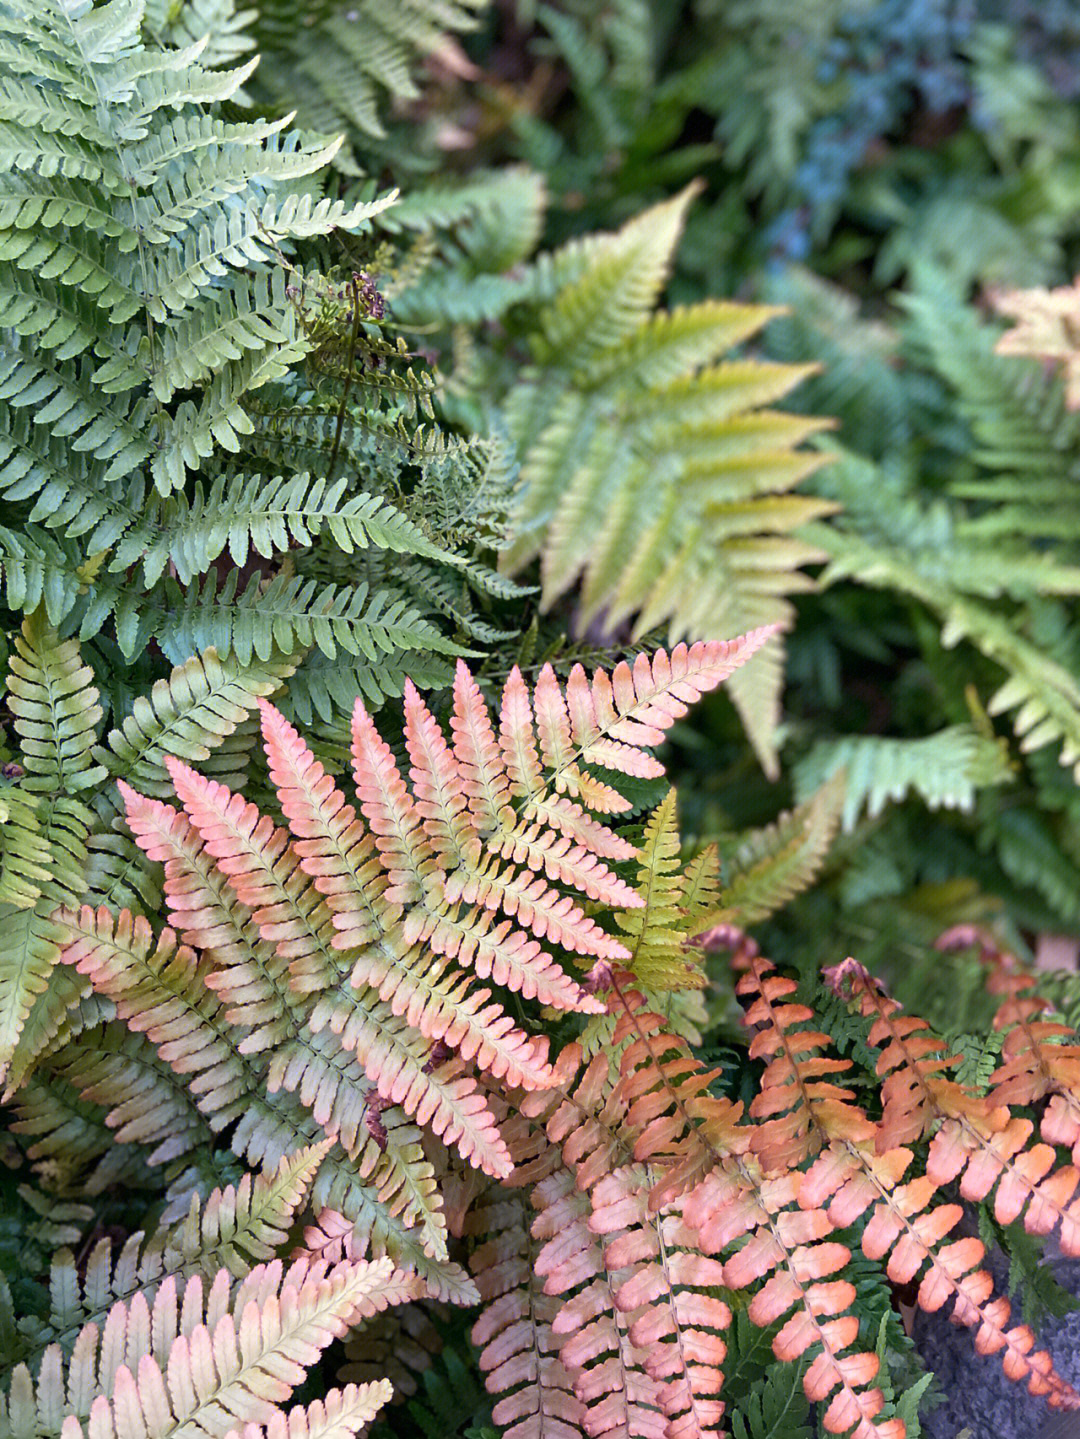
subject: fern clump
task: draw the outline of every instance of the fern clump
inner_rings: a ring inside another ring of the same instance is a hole
[[[1063,1296],[1038,1270],[1045,1239],[1080,1255],[1080,1045],[1070,982],[1032,973],[1024,948],[1078,924],[1080,710],[1070,293],[1051,288],[1068,253],[1079,132],[1008,28],[927,4],[826,5],[810,16],[771,1],[487,6],[482,0],[0,0],[0,610],[0,1439],[314,1439],[317,1435],[697,1439],[905,1439],[933,1399],[932,1363],[905,1329],[906,1306],[949,1313],[985,1362],[1067,1415],[1080,1396],[1035,1336]],[[1003,338],[974,287],[1010,265],[1010,289],[991,298],[1019,327]],[[983,1245],[1006,1251],[1011,1297],[995,1294]]]

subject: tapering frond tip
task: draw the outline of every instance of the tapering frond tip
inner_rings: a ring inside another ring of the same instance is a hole
[[[715,642],[703,642],[709,645],[719,645],[727,648],[731,663],[727,673],[731,673],[745,663],[759,650],[771,640],[780,636],[788,627],[783,621],[777,621],[772,623],[758,627],[730,640]]]

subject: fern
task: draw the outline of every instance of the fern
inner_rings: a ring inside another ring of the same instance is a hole
[[[0,950],[0,1077],[9,1084],[21,1077],[37,1044],[54,1031],[62,1012],[79,992],[67,981],[51,989],[50,977],[57,962],[62,933],[51,916],[59,905],[77,903],[84,891],[88,836],[95,816],[78,794],[103,779],[104,768],[90,764],[90,753],[102,713],[89,668],[82,664],[75,641],[61,641],[39,610],[23,626],[10,661],[9,702],[22,746],[22,777],[13,788],[3,832],[2,876],[4,880]],[[21,1041],[24,1058],[15,1059]]]
[[[1036,594],[1072,594],[1079,578],[1074,566],[1052,562],[1031,550],[1019,554],[1013,545],[991,550],[980,538],[962,535],[955,514],[941,502],[924,505],[897,495],[897,487],[866,461],[846,456],[831,468],[825,488],[836,497],[851,501],[848,517],[830,530],[818,523],[806,527],[805,535],[829,551],[831,561],[822,578],[825,584],[849,577],[871,587],[896,590],[927,606],[941,626],[941,643],[948,649],[966,640],[1007,674],[986,705],[990,715],[1015,711],[1014,726],[1025,752],[1060,742],[1062,763],[1075,767],[1080,750],[1080,694],[1071,671],[1025,634],[1037,611],[1033,605],[1022,626],[992,603],[1005,594],[1022,602]],[[875,495],[873,508],[866,501],[870,489]]]
[[[744,928],[761,922],[810,884],[820,870],[836,832],[846,788],[844,775],[834,775],[792,812],[782,815],[774,824],[741,838],[738,847],[724,857],[723,871],[725,883],[715,903],[698,922],[703,927],[707,924],[733,924]]]
[[[1021,356],[1057,362],[1063,374],[1065,403],[1073,411],[1080,405],[1077,368],[1077,352],[1074,340],[1077,296],[1075,286],[1065,286],[1052,290],[1040,288],[1002,293],[995,298],[995,309],[1014,321],[1013,327],[1000,337],[995,347],[996,354]]]
[[[545,1041],[523,1031],[469,974],[565,1010],[595,1011],[597,1004],[537,940],[590,960],[627,954],[571,897],[627,906],[641,902],[607,865],[633,850],[581,805],[616,814],[630,805],[592,767],[638,775],[659,771],[647,752],[695,695],[717,684],[768,636],[762,632],[734,644],[697,645],[588,678],[575,668],[563,696],[550,668],[542,671],[532,698],[515,672],[505,688],[498,738],[473,680],[458,671],[452,749],[414,688],[406,691],[405,717],[412,792],[360,701],[355,705],[353,751],[360,816],[283,717],[263,701],[262,718],[269,771],[293,836],[223,786],[171,758],[165,762],[183,813],[120,782],[129,826],[149,859],[165,862],[165,895],[174,927],[156,936],[145,918],[88,907],[62,915],[68,937],[61,957],[153,1045],[166,1072],[175,1070],[211,1133],[227,1130],[233,1151],[253,1163],[272,1165],[322,1131],[340,1147],[321,1167],[315,1193],[362,1229],[375,1193],[391,1226],[380,1239],[397,1256],[446,1255],[445,1220],[412,1117],[489,1174],[507,1174],[510,1158],[468,1064],[508,1083],[541,1088],[549,1079]],[[77,1034],[65,1077],[84,1098],[100,1098],[118,1124],[136,1083],[163,1084],[153,1073],[118,1071],[107,1088],[85,1065],[95,1034]],[[165,1142],[174,1111],[168,1105],[138,1135],[147,1146]]]
[[[575,586],[580,587],[580,625],[631,626],[635,637],[663,624],[674,638],[787,621],[792,613],[783,596],[807,585],[797,567],[819,556],[790,532],[831,507],[826,501],[787,493],[818,464],[813,455],[793,448],[821,424],[760,408],[783,396],[806,370],[719,358],[734,345],[755,334],[773,313],[762,307],[707,302],[682,310],[654,312],[693,192],[689,190],[610,235],[576,241],[536,263],[536,337],[533,360],[505,399],[506,424],[521,453],[523,490],[506,567],[513,572],[540,554],[543,610]],[[774,739],[780,684],[778,640],[730,689],[759,754],[770,771],[775,769]]]
[[[294,262],[299,250],[338,232],[360,233],[395,196],[344,201],[320,195],[318,179],[340,146],[300,136],[280,120],[231,119],[256,62],[225,67],[251,47],[247,15],[215,0],[175,7],[116,6],[99,15],[88,0],[51,0],[43,8],[18,1],[5,12],[6,57],[0,63],[9,163],[0,209],[0,287],[7,317],[0,385],[7,423],[0,447],[0,490],[12,507],[12,527],[0,532],[0,573],[9,606],[30,611],[44,602],[50,622],[91,641],[110,624],[129,667],[155,639],[175,665],[213,644],[222,656],[269,657],[268,630],[299,663],[312,646],[332,662],[340,652],[395,661],[418,646],[451,655],[470,652],[448,638],[447,603],[416,586],[406,594],[392,584],[394,557],[407,552],[430,569],[451,568],[482,588],[484,568],[474,553],[485,532],[471,529],[459,549],[416,521],[424,502],[406,500],[420,474],[466,447],[421,424],[417,404],[429,410],[433,379],[398,342],[381,338],[381,299],[372,288],[358,370],[341,350],[354,319],[353,295]],[[349,473],[336,477],[320,444],[298,465],[267,437],[261,407],[299,426],[301,414],[382,438],[377,462],[348,445]],[[366,584],[330,585],[281,563],[294,546],[319,563],[367,549],[387,556]],[[341,677],[311,677],[308,701],[324,711],[358,680],[362,665],[345,663]],[[239,567],[256,554],[267,566],[237,591],[237,571],[219,572],[223,552]],[[482,481],[478,466],[463,458],[461,487]],[[403,483],[401,454],[422,456]],[[265,629],[252,634],[255,605],[266,613]]]
[[[980,732],[975,725],[954,726],[921,740],[896,740],[873,735],[820,743],[796,769],[796,788],[800,796],[809,795],[841,772],[844,777],[843,828],[850,831],[863,813],[872,818],[880,814],[889,801],[899,801],[915,791],[930,809],[947,808],[971,811],[980,788],[1008,782],[1012,775],[1006,750],[1001,742]]]
[[[9,1396],[0,1398],[0,1427],[14,1439],[33,1434],[74,1439],[105,1424],[112,1433],[153,1423],[165,1434],[190,1428],[221,1437],[243,1423],[268,1434],[321,1432],[330,1423],[335,1431],[356,1434],[388,1399],[390,1386],[386,1383],[335,1391],[308,1408],[281,1409],[305,1371],[357,1313],[388,1303],[387,1283],[392,1271],[388,1261],[342,1266],[328,1272],[299,1263],[285,1271],[280,1262],[258,1266],[236,1287],[223,1269],[206,1289],[198,1277],[179,1287],[171,1277],[163,1284],[152,1307],[141,1297],[110,1308],[105,1332],[118,1336],[118,1351],[100,1343],[96,1325],[83,1328],[66,1363],[58,1345],[46,1350],[36,1383],[22,1364],[14,1370]]]
[[[413,101],[420,95],[413,76],[418,62],[428,55],[440,53],[460,66],[468,64],[456,46],[453,35],[476,28],[484,0],[410,0],[390,10],[372,0],[362,0],[346,9],[324,0],[310,6],[306,26],[297,27],[294,7],[285,0],[268,0],[260,8],[256,32],[267,45],[268,54],[261,78],[264,93],[276,102],[301,103],[300,120],[306,129],[331,135],[345,132],[369,150],[373,141],[385,140],[387,101]],[[357,161],[347,155],[338,164],[356,174]]]
[[[47,1348],[56,1344],[64,1355],[71,1355],[86,1324],[103,1325],[114,1304],[129,1303],[139,1294],[149,1303],[165,1281],[183,1282],[198,1274],[210,1283],[221,1270],[240,1280],[258,1263],[270,1261],[287,1235],[290,1217],[304,1202],[319,1160],[328,1147],[327,1143],[283,1159],[276,1172],[245,1176],[239,1185],[215,1190],[203,1205],[195,1194],[186,1218],[149,1236],[136,1231],[114,1258],[110,1242],[102,1239],[91,1251],[84,1274],[78,1272],[71,1249],[61,1249],[52,1256],[49,1279],[50,1311],[45,1321],[20,1320],[20,1332],[4,1355],[3,1375],[6,1384],[18,1363],[36,1370]],[[17,1318],[11,1310],[7,1319],[14,1327]]]

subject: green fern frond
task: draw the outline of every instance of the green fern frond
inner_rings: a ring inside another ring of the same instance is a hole
[[[76,641],[62,641],[39,610],[24,621],[21,634],[15,637],[15,653],[10,657],[7,685],[15,731],[20,740],[26,790],[47,794],[74,793],[99,783],[105,776],[103,768],[89,763],[97,723],[103,717],[90,668],[82,663]]]
[[[900,489],[901,476],[852,455],[843,455],[819,478],[818,487],[844,502],[844,516],[829,526],[813,522],[801,532],[809,541],[818,543],[831,559],[821,579],[824,585],[849,577],[863,584],[912,596],[935,614],[941,626],[941,644],[948,649],[965,639],[1006,672],[1007,678],[986,705],[990,715],[1017,711],[1012,722],[1024,751],[1060,742],[1062,764],[1080,767],[1080,689],[1069,669],[1027,634],[1038,620],[1038,597],[1071,596],[1080,591],[1080,568],[1029,544],[983,541],[963,534],[954,507],[942,501],[924,504]],[[1025,606],[1020,615],[989,603],[1004,597]]]
[[[166,654],[179,657],[213,647],[223,654],[234,654],[242,665],[268,662],[280,651],[296,655],[314,646],[331,661],[340,653],[373,662],[416,650],[450,657],[468,653],[453,644],[426,617],[401,598],[380,590],[371,594],[366,582],[355,586],[321,586],[316,580],[280,574],[264,583],[258,574],[237,594],[239,571],[230,569],[225,584],[218,588],[216,575],[210,573],[201,589],[196,584],[185,590],[171,580],[165,581],[161,608],[152,623]]]
[[[263,0],[255,32],[266,53],[259,79],[261,92],[283,106],[298,106],[300,122],[307,130],[325,134],[346,133],[370,151],[371,142],[386,139],[385,118],[388,101],[413,101],[419,93],[412,77],[418,61],[431,52],[455,53],[452,35],[474,29],[488,0],[403,0],[389,7],[376,0],[360,0],[346,9],[323,0],[308,5],[304,25],[298,27],[295,8],[288,0]],[[346,151],[338,163],[349,172],[358,173],[357,160]]]
[[[536,262],[537,309],[534,360],[505,399],[506,421],[521,456],[522,497],[515,516],[516,540],[501,562],[512,573],[539,554],[542,579],[541,609],[550,609],[571,587],[580,586],[580,626],[602,623],[609,632],[628,623],[635,638],[661,625],[673,638],[730,632],[792,618],[787,595],[810,587],[800,567],[822,557],[821,550],[792,533],[835,508],[830,499],[788,493],[821,463],[819,455],[795,448],[823,422],[765,409],[808,373],[808,366],[763,365],[720,357],[753,334],[776,312],[768,308],[709,301],[670,312],[654,313],[693,189],[635,219],[617,233],[579,240]],[[740,674],[730,692],[768,773],[777,770],[774,737],[782,678],[782,652],[778,641]]]
[[[221,656],[211,647],[176,666],[169,678],[156,681],[148,697],[140,695],[94,755],[113,777],[120,777],[156,798],[172,792],[163,759],[175,755],[203,766],[227,784],[239,784],[246,774],[250,737],[236,735],[245,718],[254,712],[258,700],[275,693],[296,667],[293,658],[274,652],[265,660],[243,665],[234,655]]]
[[[192,497],[169,516],[157,555],[152,550],[144,561],[148,582],[155,582],[166,562],[170,560],[182,585],[208,570],[212,562],[226,549],[237,568],[247,564],[251,551],[267,560],[295,545],[310,547],[325,533],[344,556],[372,547],[398,554],[411,554],[454,567],[466,563],[460,557],[436,545],[409,517],[381,496],[355,492],[345,478],[332,482],[303,473],[269,478],[259,475],[220,476],[208,490],[197,486]]]
[[[740,837],[736,849],[721,854],[724,883],[716,905],[697,918],[698,930],[717,923],[732,924],[742,928],[759,923],[788,903],[811,884],[823,866],[839,824],[846,793],[846,778],[842,772],[832,773],[810,797],[769,826]]]
[[[640,850],[637,891],[642,907],[615,914],[617,926],[626,935],[631,957],[622,963],[646,991],[663,993],[705,986],[699,953],[688,947],[683,904],[686,881],[682,868],[673,789],[649,818]]]
[[[287,286],[282,246],[366,225],[394,196],[349,203],[320,195],[312,177],[327,166],[337,146],[301,138],[281,121],[226,120],[217,112],[250,79],[255,62],[217,70],[200,63],[206,40],[177,49],[169,38],[197,20],[236,38],[248,21],[223,0],[200,0],[198,10],[115,4],[104,9],[66,0],[14,1],[4,9],[0,88],[8,160],[0,193],[0,284],[10,322],[0,364],[0,395],[8,419],[0,446],[0,491],[21,511],[25,527],[0,534],[0,556],[9,604],[33,609],[43,598],[56,624],[85,596],[80,633],[95,635],[114,610],[121,644],[132,655],[149,637],[119,576],[142,559],[148,577],[168,562],[172,510],[146,506],[146,483],[164,499],[183,489],[191,471],[209,471],[253,432],[247,397],[297,368],[310,348]],[[82,540],[91,558],[110,550],[109,566],[90,570],[66,548],[68,539]],[[219,44],[214,60],[247,46]],[[256,539],[269,537],[256,521]]]
[[[238,9],[234,0],[183,0],[179,4],[174,0],[148,0],[142,26],[158,44],[179,47],[198,41],[207,42],[200,58],[209,69],[231,64],[253,49],[255,43],[249,29],[259,14],[255,8]]]
[[[57,906],[77,902],[85,890],[86,844],[95,817],[77,795],[104,779],[105,770],[90,760],[102,711],[89,667],[83,664],[76,641],[62,641],[39,609],[25,620],[9,662],[8,701],[21,747],[22,775],[14,805],[9,802],[1,839],[6,902],[0,909],[0,1078],[13,1083],[29,1071],[37,1052],[70,1002],[70,985],[50,983],[63,931],[50,916]]]
[[[972,457],[979,469],[973,476],[960,476],[950,487],[955,497],[978,502],[978,510],[965,519],[961,537],[998,545],[1017,536],[1071,542],[1070,551],[1075,559],[1080,532],[1069,496],[1080,472],[1076,457],[1080,430],[1080,417],[1066,409],[1062,383],[1035,363],[1003,355],[995,349],[1001,335],[1000,326],[982,322],[975,307],[965,304],[944,284],[924,275],[920,288],[901,301],[909,320],[906,338],[915,352],[926,356],[947,384],[975,442]]]
[[[1001,742],[987,736],[973,724],[951,726],[923,739],[896,739],[878,736],[860,736],[819,743],[796,767],[796,794],[804,798],[842,773],[844,777],[838,793],[843,795],[842,820],[844,830],[850,832],[863,812],[874,819],[890,801],[901,801],[911,793],[918,794],[929,808],[972,810],[978,789],[1008,782],[1013,778],[1007,752]]]
[[[332,726],[334,735],[343,739],[348,731],[344,719],[358,695],[373,709],[381,708],[388,699],[400,698],[409,680],[423,691],[443,689],[453,677],[453,662],[449,656],[421,648],[381,654],[373,661],[364,656],[351,657],[341,654],[332,660],[318,650],[306,657],[290,680],[284,704],[286,710],[305,726],[317,719]]]

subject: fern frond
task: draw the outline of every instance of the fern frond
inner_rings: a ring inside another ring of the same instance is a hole
[[[877,1144],[883,1152],[923,1135],[933,1123],[939,1123],[929,1148],[926,1182],[934,1187],[958,1178],[963,1198],[981,1200],[993,1191],[993,1212],[1000,1223],[1009,1223],[1022,1216],[1029,1233],[1047,1233],[1059,1225],[1062,1250],[1072,1254],[1080,1244],[1080,1199],[1074,1196],[1080,1177],[1071,1167],[1058,1168],[1055,1150],[1048,1144],[1028,1145],[1034,1128],[1030,1121],[1010,1114],[945,1076],[945,1071],[957,1062],[948,1045],[917,1016],[898,1014],[899,1006],[855,967],[851,971],[851,985],[863,1015],[873,1019],[869,1042],[883,1048],[878,1063],[884,1107]]]
[[[986,706],[992,715],[1017,710],[1013,723],[1025,752],[1060,741],[1062,763],[1074,768],[1080,763],[1080,691],[1069,669],[1026,635],[1024,623],[986,602],[1007,594],[1030,604],[1033,595],[1075,594],[1080,583],[1080,570],[1048,557],[1044,552],[989,545],[982,538],[958,536],[954,512],[938,502],[930,506],[896,499],[895,487],[880,469],[849,455],[831,466],[826,480],[829,492],[851,503],[845,520],[829,527],[811,523],[802,533],[829,553],[831,562],[821,578],[824,584],[849,576],[870,587],[894,589],[923,603],[937,616],[942,628],[941,643],[948,649],[965,639],[1006,671],[1007,678]],[[873,492],[873,507],[866,499]]]
[[[418,93],[412,74],[418,61],[428,53],[458,54],[453,34],[475,29],[485,0],[406,0],[389,11],[375,0],[363,0],[346,12],[323,0],[310,7],[302,37],[298,37],[295,16],[287,0],[272,0],[260,6],[256,35],[265,42],[266,55],[260,75],[261,87],[278,101],[300,102],[300,121],[306,129],[325,134],[348,134],[368,152],[372,142],[386,139],[385,112],[387,100],[412,101]],[[351,157],[338,162],[348,171],[356,174],[359,164]]]
[[[50,1274],[51,1312],[30,1346],[19,1342],[4,1357],[3,1375],[8,1380],[17,1362],[36,1370],[45,1349],[55,1343],[68,1356],[86,1324],[104,1325],[114,1304],[130,1304],[138,1294],[149,1304],[165,1279],[183,1282],[198,1274],[208,1283],[224,1270],[241,1280],[256,1264],[270,1261],[287,1235],[291,1218],[305,1201],[315,1173],[330,1144],[324,1141],[283,1159],[277,1169],[243,1177],[239,1185],[214,1190],[203,1204],[194,1194],[186,1218],[149,1236],[139,1231],[130,1236],[116,1255],[108,1238],[94,1245],[80,1274],[69,1248],[54,1254]]]
[[[763,1121],[754,1129],[751,1146],[767,1173],[781,1174],[798,1168],[840,1133],[856,1141],[874,1137],[874,1127],[852,1103],[855,1093],[824,1077],[850,1071],[850,1060],[826,1057],[819,1052],[832,1044],[827,1033],[803,1027],[815,1018],[809,1006],[789,1001],[799,985],[777,974],[771,963],[755,953],[752,945],[744,943],[738,952],[737,964],[744,971],[736,986],[736,994],[752,997],[745,1014],[745,1025],[755,1033],[749,1049],[750,1058],[768,1058],[759,1092],[750,1104],[750,1117]]]
[[[189,584],[196,575],[202,574],[226,547],[235,566],[244,567],[252,551],[267,560],[297,544],[310,546],[325,532],[345,555],[373,546],[399,554],[413,554],[452,565],[465,563],[457,556],[437,546],[403,512],[378,495],[351,492],[345,479],[330,484],[306,474],[271,478],[245,474],[228,481],[220,476],[208,491],[198,486],[191,501],[168,525],[167,549],[158,564],[171,559],[181,584]]]
[[[24,621],[21,633],[15,636],[7,686],[15,730],[20,739],[23,776],[14,806],[9,806],[3,834],[4,870],[20,908],[5,902],[0,950],[0,1078],[12,1086],[29,1072],[41,1047],[52,1037],[72,997],[70,984],[50,985],[62,932],[51,917],[58,905],[76,903],[85,890],[86,845],[93,819],[90,809],[75,795],[103,779],[105,770],[89,761],[102,711],[89,667],[83,665],[76,641],[63,641],[39,609]],[[35,880],[28,885],[27,861]]]
[[[87,910],[64,917],[72,937],[64,953],[65,960],[88,974],[98,991],[114,998],[120,1018],[146,1033],[166,1063],[181,1074],[213,1131],[230,1126],[230,1143],[236,1153],[256,1164],[275,1165],[285,1156],[314,1141],[322,1132],[298,1096],[269,1090],[265,1063],[239,1049],[223,1013],[223,1006],[206,982],[210,969],[167,930],[156,945],[147,923],[122,913],[115,925],[108,912]],[[315,1188],[316,1195],[358,1219],[367,1203],[365,1192],[370,1179],[384,1201],[385,1240],[392,1248],[408,1238],[400,1234],[418,1213],[425,1223],[424,1240],[438,1250],[443,1245],[430,1168],[426,1169],[414,1132],[394,1125],[391,1115],[385,1150],[372,1134],[359,1139],[351,1158],[333,1152],[324,1160]],[[397,1233],[393,1220],[404,1213]]]
[[[122,775],[127,783],[157,798],[171,792],[163,757],[170,756],[200,763],[224,783],[240,783],[246,775],[249,741],[240,729],[246,716],[254,710],[257,700],[275,692],[294,671],[295,659],[274,651],[267,660],[241,664],[234,655],[221,656],[211,647],[176,666],[168,678],[156,681],[148,696],[136,696],[130,712],[107,736],[105,745],[94,753],[114,777]]]
[[[173,1429],[188,1427],[222,1438],[240,1424],[281,1424],[280,1407],[324,1349],[343,1333],[358,1311],[380,1307],[380,1290],[392,1273],[388,1260],[319,1269],[299,1264],[284,1272],[280,1262],[256,1267],[231,1294],[230,1276],[223,1269],[205,1291],[201,1278],[191,1278],[179,1293],[174,1279],[165,1279],[151,1307],[141,1298],[111,1308],[104,1333],[116,1336],[117,1348],[100,1342],[96,1325],[83,1329],[66,1364],[57,1345],[46,1351],[36,1383],[24,1365],[15,1369],[9,1398],[0,1398],[0,1420],[20,1434],[27,1420],[39,1435],[76,1439],[88,1432],[124,1432],[129,1421]],[[368,1401],[386,1396],[377,1388]]]
[[[697,916],[696,934],[713,924],[730,924],[745,927],[757,924],[788,903],[814,880],[827,856],[838,827],[848,782],[845,774],[836,773],[793,810],[781,815],[774,824],[743,837],[733,853],[724,856],[722,868],[725,882],[716,903]]]
[[[485,1312],[471,1330],[472,1343],[480,1350],[479,1365],[489,1391],[501,1395],[492,1412],[492,1421],[504,1427],[507,1439],[530,1439],[533,1434],[549,1432],[557,1439],[577,1439],[587,1410],[572,1388],[569,1374],[558,1357],[559,1343],[551,1328],[561,1306],[557,1297],[545,1294],[534,1265],[539,1246],[531,1236],[527,1207],[519,1195],[506,1195],[470,1216],[470,1232],[483,1240],[473,1251],[471,1264]]]
[[[366,582],[355,586],[321,586],[316,580],[279,574],[265,582],[256,574],[237,595],[238,571],[232,569],[220,589],[212,571],[201,588],[196,584],[185,590],[167,579],[155,623],[167,652],[186,655],[213,647],[221,654],[235,654],[242,666],[268,661],[283,650],[293,654],[315,645],[331,661],[341,654],[374,661],[418,650],[454,657],[462,651],[429,620],[403,600],[381,590],[371,593]]]
[[[627,1037],[613,1090],[606,1055],[593,1060],[576,1083],[524,1099],[522,1113],[543,1123],[550,1143],[560,1148],[566,1169],[541,1179],[535,1190],[542,1208],[537,1231],[550,1241],[536,1263],[548,1292],[576,1291],[552,1326],[571,1335],[559,1352],[583,1401],[597,1400],[596,1418],[633,1411],[634,1423],[660,1435],[683,1423],[693,1432],[714,1433],[723,1408],[717,1403],[729,1310],[703,1289],[739,1288],[772,1275],[750,1303],[752,1320],[768,1325],[797,1305],[798,1311],[774,1343],[777,1357],[791,1362],[814,1344],[823,1346],[803,1381],[810,1399],[833,1396],[824,1419],[827,1430],[898,1439],[903,1430],[892,1421],[874,1423],[883,1398],[870,1386],[878,1364],[874,1356],[852,1352],[859,1325],[853,1316],[836,1319],[854,1301],[854,1288],[841,1282],[820,1283],[843,1266],[849,1253],[842,1244],[817,1244],[834,1228],[821,1210],[804,1214],[796,1208],[797,1176],[762,1177],[748,1154],[750,1132],[739,1125],[740,1107],[707,1094],[708,1075],[654,1015],[646,1014],[624,995],[628,1011],[616,1026],[616,1043]],[[753,1239],[722,1264],[714,1256],[747,1232]],[[600,1354],[613,1357],[594,1371],[586,1366]],[[567,1056],[565,1073],[573,1077],[573,1059]],[[648,1262],[667,1254],[667,1265]]]
[[[787,493],[820,464],[820,457],[794,448],[821,423],[760,408],[798,383],[806,368],[720,361],[726,349],[759,331],[773,310],[711,301],[669,313],[652,314],[683,223],[692,189],[630,222],[619,233],[576,241],[537,264],[539,338],[533,364],[506,398],[507,424],[521,454],[523,489],[516,519],[517,540],[502,560],[511,573],[540,554],[545,609],[580,582],[582,626],[602,619],[608,630],[631,621],[635,637],[665,625],[673,638],[789,623],[791,611],[784,595],[808,587],[800,566],[822,556],[791,532],[833,508],[830,501]],[[731,692],[757,751],[771,774],[777,765],[771,736],[777,720],[781,675],[775,641],[773,664],[762,657],[735,682]]]
[[[0,369],[0,392],[8,418],[0,451],[0,488],[27,516],[29,533],[1,544],[10,602],[33,609],[44,589],[53,623],[71,611],[81,589],[89,594],[82,635],[95,634],[114,609],[122,649],[132,655],[148,637],[130,611],[134,596],[108,578],[145,559],[148,574],[168,556],[169,515],[144,501],[147,482],[162,501],[182,490],[191,471],[218,472],[218,456],[234,454],[253,427],[246,408],[250,394],[287,376],[310,349],[286,284],[282,245],[367,224],[394,196],[345,203],[321,196],[310,178],[329,164],[338,146],[303,139],[281,122],[225,120],[218,112],[252,76],[255,61],[213,70],[200,61],[207,37],[180,49],[169,38],[185,31],[177,17],[161,13],[144,29],[142,8],[116,5],[99,18],[95,9],[48,0],[41,7],[9,6],[0,69],[8,166],[0,195],[0,282],[12,317]],[[40,526],[84,538],[98,566],[57,588],[66,564],[38,534]],[[244,23],[218,0],[200,0],[207,20],[236,39]],[[100,556],[114,549],[108,569],[99,573]],[[248,46],[239,41],[222,52],[235,56]]]
[[[331,1389],[323,1400],[313,1400],[309,1405],[294,1407],[285,1414],[279,1411],[263,1426],[248,1422],[238,1429],[230,1430],[226,1439],[337,1439],[344,1435],[357,1435],[366,1429],[382,1408],[389,1403],[393,1393],[393,1386],[387,1379],[359,1385],[349,1384],[343,1389]]]
[[[706,980],[694,950],[690,947],[686,916],[685,894],[690,878],[683,874],[679,858],[679,837],[675,812],[675,794],[673,790],[648,820],[641,850],[638,885],[642,908],[615,914],[616,923],[629,938],[630,956],[621,962],[645,991],[665,992],[704,987]]]
[[[901,801],[913,792],[919,795],[930,809],[946,808],[971,811],[980,788],[1008,782],[1012,776],[1007,750],[1003,743],[984,734],[973,724],[951,726],[923,739],[896,739],[879,736],[862,736],[822,742],[796,767],[796,792],[801,799],[832,781],[834,792],[841,771],[840,792],[843,797],[842,828],[849,833],[864,812],[870,819],[879,815],[890,801]]]
[[[15,731],[19,735],[27,791],[73,793],[99,783],[105,777],[101,767],[88,764],[96,726],[102,715],[90,667],[83,665],[76,641],[62,641],[39,610],[24,621],[21,634],[15,637],[15,651],[10,660],[7,684]]]
[[[989,1078],[992,1086],[988,1097],[992,1105],[1033,1105],[1051,1096],[1040,1122],[1040,1131],[1046,1142],[1072,1148],[1074,1164],[1080,1153],[1080,1101],[1077,1097],[1080,1074],[1080,1050],[1074,1029],[1054,1019],[1041,1017],[1055,1006],[1038,992],[1036,977],[1013,956],[1001,950],[992,935],[970,926],[960,926],[939,937],[938,948],[948,951],[974,946],[988,970],[986,986],[989,993],[1002,997],[994,1017],[994,1031],[1005,1031],[1000,1064]]]

